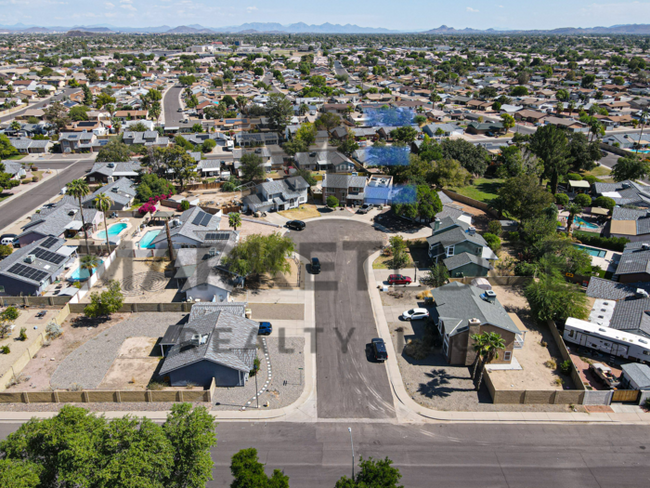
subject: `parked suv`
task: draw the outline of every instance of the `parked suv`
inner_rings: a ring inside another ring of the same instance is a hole
[[[290,229],[301,231],[302,230],[306,227],[306,225],[303,221],[297,220],[291,220],[286,223],[286,227]]]
[[[402,315],[403,320],[417,320],[424,319],[429,317],[429,313],[427,309],[421,308],[416,308],[406,311]]]
[[[391,285],[406,285],[411,284],[412,281],[410,277],[399,274],[391,274],[388,278],[388,283]]]
[[[374,338],[371,340],[373,356],[376,361],[384,361],[388,359],[388,356],[386,346],[384,340],[380,338]]]
[[[372,205],[368,204],[363,204],[357,211],[357,213],[362,214],[366,214],[372,207]]]
[[[315,257],[311,259],[311,266],[310,264],[312,274],[319,274],[321,270],[321,267],[319,259]]]
[[[270,335],[272,332],[272,324],[269,322],[260,322],[258,333],[258,335]]]

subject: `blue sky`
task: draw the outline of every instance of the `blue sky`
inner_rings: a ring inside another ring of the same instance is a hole
[[[209,27],[236,25],[248,22],[265,22],[321,24],[325,22],[412,31],[429,29],[443,24],[457,28],[550,29],[560,27],[588,27],[643,22],[650,23],[650,1],[578,0],[457,0],[452,2],[448,0],[331,0],[326,2],[305,0],[249,0],[230,2],[219,0],[0,0],[0,24],[9,25],[17,23],[41,25],[83,25],[110,24],[118,26],[142,26],[200,24]]]

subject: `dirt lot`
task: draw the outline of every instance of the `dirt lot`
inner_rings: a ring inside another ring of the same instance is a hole
[[[119,350],[118,355],[103,380],[98,389],[118,390],[145,389],[152,379],[160,363],[161,358],[159,349],[156,347],[157,339],[150,337],[130,337],[125,340]]]
[[[256,234],[269,235],[275,232],[283,231],[282,229],[271,225],[267,225],[264,223],[251,222],[247,220],[242,220],[242,226],[237,230],[240,234],[240,239],[252,234]],[[230,229],[229,225],[228,216],[224,215],[221,220],[220,227],[221,229],[226,230]],[[246,216],[246,218],[251,218],[250,216]]]
[[[306,219],[320,217],[320,213],[317,209],[316,205],[308,204],[303,204],[298,208],[277,212],[282,216],[292,220],[304,220]]]
[[[47,390],[51,388],[50,381],[52,375],[66,357],[73,351],[86,342],[96,337],[106,330],[125,319],[129,315],[123,314],[113,315],[110,320],[102,322],[76,321],[81,315],[73,314],[63,323],[63,335],[51,341],[50,345],[42,348],[26,366],[21,375],[22,380],[21,384],[12,386],[9,390],[22,391],[26,389]]]

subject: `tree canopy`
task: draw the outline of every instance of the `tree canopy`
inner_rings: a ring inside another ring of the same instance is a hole
[[[131,158],[131,152],[128,145],[118,141],[114,140],[109,142],[106,146],[102,147],[98,153],[95,162],[128,162]]]
[[[279,273],[286,273],[291,269],[288,260],[295,250],[295,246],[291,238],[275,233],[269,235],[251,234],[237,244],[235,246],[225,260],[231,272],[244,277],[251,276],[258,276],[265,273],[272,275]]]

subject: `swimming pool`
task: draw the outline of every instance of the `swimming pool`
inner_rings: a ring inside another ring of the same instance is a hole
[[[91,275],[95,273],[95,269],[92,269],[92,273],[87,269],[82,269],[81,267],[77,267],[67,279],[69,281],[84,281],[88,280]],[[99,259],[98,266],[102,264],[103,260]]]
[[[157,237],[161,230],[151,230],[147,232],[142,238],[139,243],[139,247],[142,249],[150,249],[154,248],[152,241]]]
[[[573,244],[573,246],[583,250],[585,251],[591,256],[603,258],[606,256],[606,251],[604,250],[599,249],[581,245],[577,244]]]
[[[127,228],[127,223],[116,223],[108,227],[108,237],[114,237],[118,235]],[[104,240],[106,239],[106,231],[102,231],[97,234],[96,238]]]
[[[584,228],[593,229],[599,229],[599,226],[596,225],[588,222],[579,217],[575,217],[574,222],[574,227],[576,228],[579,226]]]

